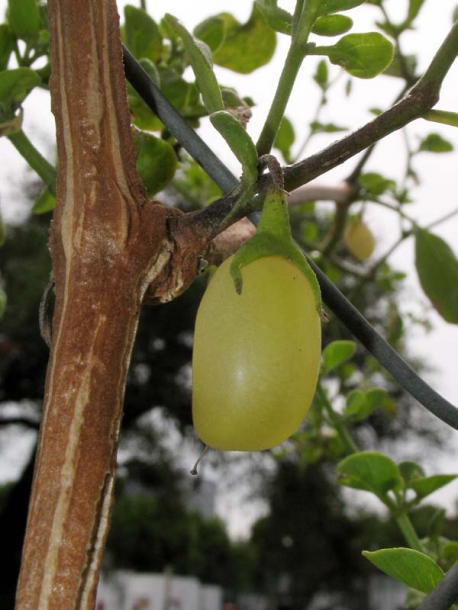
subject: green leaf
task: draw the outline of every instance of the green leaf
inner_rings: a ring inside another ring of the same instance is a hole
[[[424,477],[424,470],[420,465],[415,462],[411,461],[404,461],[399,464],[399,468],[402,476],[407,486],[410,487],[412,482],[417,479],[420,479]]]
[[[439,134],[435,133],[431,133],[422,140],[417,151],[421,151],[437,153],[445,153],[453,151],[454,149],[453,145],[449,141],[445,139]]]
[[[344,126],[338,125],[331,123],[322,123],[318,121],[312,121],[310,124],[310,128],[313,133],[335,133],[349,130]]]
[[[444,544],[441,551],[442,558],[446,561],[446,564],[450,566],[454,564],[458,559],[458,541],[449,541]]]
[[[340,66],[353,76],[360,78],[373,78],[385,70],[391,62],[393,55],[393,45],[381,34],[377,32],[357,34],[349,34],[341,38],[334,46],[328,47],[316,47],[316,53],[324,49],[324,54],[328,55],[331,62]]]
[[[356,342],[345,340],[337,340],[339,341],[334,341],[325,347],[322,353],[322,359],[323,373],[326,374],[352,358],[352,357],[356,351]]]
[[[234,154],[242,165],[243,175],[250,183],[256,182],[258,175],[258,157],[256,147],[254,143],[243,126],[233,115],[226,111],[219,111],[210,115],[210,120],[212,124],[224,138]]]
[[[448,475],[443,474],[439,475],[433,475],[433,476],[415,479],[411,482],[410,486],[416,493],[418,498],[423,498],[427,496],[448,484],[458,478],[458,475]]]
[[[349,31],[353,25],[352,19],[344,15],[337,14],[333,15],[328,15],[320,17],[316,20],[312,28],[312,32],[318,35],[325,36],[334,36],[343,34]]]
[[[126,45],[130,51],[137,59],[146,58],[153,62],[159,61],[163,48],[162,36],[156,23],[148,14],[145,10],[131,5],[126,5],[124,9],[125,21],[123,32]]]
[[[11,54],[14,49],[14,36],[12,30],[9,25],[5,24],[0,24],[0,71],[6,70],[9,60]]]
[[[423,5],[425,0],[409,0],[409,4],[408,13],[406,21],[406,23],[410,25],[415,19],[418,15]]]
[[[189,114],[194,117],[199,116],[204,116],[208,113],[199,101],[199,90],[196,84],[185,81],[181,74],[175,70],[168,67],[159,67],[160,84],[161,89],[176,109],[179,109],[181,114],[185,117]]]
[[[375,172],[368,172],[361,175],[359,179],[359,185],[368,193],[376,197],[381,195],[388,190],[393,190],[396,185],[395,181]]]
[[[294,128],[292,124],[287,117],[284,116],[281,121],[280,126],[275,139],[274,143],[274,147],[280,151],[285,159],[286,163],[292,163],[291,148],[294,143],[295,139],[295,133]]]
[[[318,11],[318,15],[325,15],[329,14],[348,10],[360,5],[364,3],[365,0],[322,0],[319,7]]]
[[[374,552],[364,551],[362,554],[378,568],[388,575],[400,581],[409,587],[424,593],[430,593],[442,579],[444,574],[441,568],[436,564],[432,558],[418,551],[407,548],[393,548],[389,549],[382,549]]]
[[[38,37],[40,26],[40,20],[38,4],[37,0],[8,0],[8,10],[7,14],[9,23],[16,37],[23,40],[28,41],[32,40]]]
[[[291,25],[294,17],[287,11],[278,7],[278,0],[256,0],[256,4],[263,16],[267,24],[275,31],[289,35],[291,35]]]
[[[458,261],[453,251],[443,239],[425,230],[418,229],[415,234],[415,264],[421,286],[434,307],[444,320],[450,323],[458,324]]]
[[[0,123],[14,117],[15,112],[30,91],[42,81],[39,76],[34,70],[27,68],[19,68],[0,72]]]
[[[366,396],[364,392],[358,389],[356,389],[349,393],[346,399],[346,403],[342,416],[353,421],[359,421],[366,418],[373,409],[368,407]]]
[[[356,389],[349,393],[346,399],[346,405],[343,411],[343,416],[352,422],[356,422],[365,419],[376,409],[385,409],[391,411],[393,410],[393,403],[391,398],[385,390],[377,388],[372,388],[366,392]]]
[[[142,132],[134,133],[134,141],[137,154],[137,170],[147,191],[149,197],[150,197],[162,190],[170,183],[174,176],[177,165],[177,159],[176,154],[172,146],[165,141],[150,134]]]
[[[46,185],[41,191],[35,201],[31,211],[35,214],[39,214],[46,213],[53,210],[55,206],[56,201],[54,195],[51,194],[48,187]]]
[[[167,14],[165,18],[170,25],[178,32],[181,37],[192,66],[196,79],[197,85],[201,93],[204,104],[210,114],[224,109],[224,105],[220,89],[211,64],[211,55],[209,47],[201,41],[196,40],[176,18],[171,15]]]
[[[257,6],[254,4],[250,19],[244,24],[240,24],[230,13],[222,13],[203,22],[196,27],[194,31],[195,35],[209,45],[213,52],[213,59],[214,63],[238,73],[247,74],[268,63],[272,57],[276,47],[276,34],[266,23]],[[218,46],[212,46],[219,40],[221,23],[224,27],[222,40]],[[220,19],[220,24],[216,24],[215,19]]]
[[[318,64],[313,78],[318,85],[323,91],[327,89],[328,85],[328,68],[327,63],[323,58]]]
[[[392,490],[401,485],[402,481],[399,469],[395,462],[386,456],[376,452],[363,452],[351,455],[340,462],[337,467],[337,474],[339,483],[349,487],[374,493],[376,495],[383,500],[388,491]]]
[[[393,400],[386,390],[379,388],[370,388],[366,393],[366,399],[368,407],[372,410],[379,408],[392,412],[394,411],[394,405]]]
[[[213,53],[221,46],[224,41],[226,33],[226,22],[223,16],[216,15],[207,19],[196,26],[193,31],[194,36],[205,43]]]

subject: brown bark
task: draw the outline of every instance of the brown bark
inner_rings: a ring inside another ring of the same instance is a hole
[[[181,231],[179,213],[147,199],[135,168],[135,156],[131,139],[116,6],[114,0],[49,0],[52,64],[51,95],[56,122],[59,165],[56,206],[50,237],[56,292],[52,345],[47,377],[45,403],[16,606],[19,610],[92,608],[111,511],[116,456],[126,377],[141,304],[147,289],[153,301],[168,301],[188,286],[196,272],[199,253],[205,249],[206,238],[201,226],[197,236],[188,222]]]

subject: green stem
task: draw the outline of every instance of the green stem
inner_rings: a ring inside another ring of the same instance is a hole
[[[317,395],[340,439],[347,453],[350,454],[357,453],[359,450],[347,429],[340,415],[335,412],[327,397],[323,387],[319,382],[317,388]]]
[[[315,21],[319,0],[298,0],[295,13],[293,18],[291,43],[278,84],[273,101],[261,133],[257,143],[258,156],[270,153],[283,117],[296,79],[306,53],[306,46],[311,29]]]
[[[288,209],[285,197],[283,192],[274,189],[266,196],[257,229],[259,233],[264,232],[273,235],[281,241],[289,243],[292,238]]]
[[[439,95],[441,85],[451,66],[458,55],[458,20],[456,20],[449,33],[440,47],[426,71],[414,88],[424,90],[436,90]]]
[[[426,120],[448,125],[458,127],[458,113],[454,112],[439,110],[432,110],[424,114],[422,118]]]
[[[304,58],[304,51],[292,43],[287,56],[278,84],[274,98],[260,136],[257,143],[257,148],[259,156],[270,153],[272,147],[274,142],[290,96],[298,73]]]
[[[8,138],[21,155],[42,179],[45,183],[51,193],[55,196],[56,190],[56,170],[41,154],[32,143],[22,130],[21,131],[8,135]]]
[[[410,547],[411,548],[420,552],[424,553],[425,550],[415,530],[409,517],[406,512],[402,512],[398,514],[394,513],[395,519],[405,539]]]

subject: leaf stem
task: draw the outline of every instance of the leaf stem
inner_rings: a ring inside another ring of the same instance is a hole
[[[448,125],[451,126],[458,127],[458,113],[449,111],[439,110],[431,110],[423,115],[423,119],[430,121]]]
[[[316,17],[317,9],[319,4],[318,0],[298,0],[295,13],[293,18],[291,43],[270,109],[257,143],[257,148],[259,156],[270,153],[293,88],[294,84],[303,61],[306,55],[306,46],[310,32]]]
[[[298,73],[304,57],[304,52],[300,49],[292,42],[286,58],[285,62],[278,84],[274,98],[267,117],[257,143],[257,148],[259,156],[270,153],[288,102]]]
[[[346,452],[349,454],[357,453],[359,450],[356,444],[347,429],[341,417],[333,408],[321,383],[318,383],[316,392],[319,400],[326,412],[339,437]]]
[[[8,138],[22,156],[46,184],[50,192],[55,196],[56,192],[56,170],[43,156],[35,147],[23,131],[19,131],[8,135]]]
[[[415,530],[409,517],[406,512],[401,512],[397,514],[393,512],[393,515],[405,539],[411,548],[420,552],[424,553],[425,550]]]

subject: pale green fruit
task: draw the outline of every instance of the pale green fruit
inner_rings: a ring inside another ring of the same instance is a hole
[[[321,344],[321,324],[314,293],[310,282],[301,271],[287,260],[278,256],[267,256],[242,267],[243,288],[241,294],[237,294],[230,271],[231,257],[216,271],[202,300],[197,315],[194,340],[193,363],[193,418],[196,432],[204,443],[217,449],[251,451],[268,449],[282,442],[298,429],[312,403],[319,371]]]

